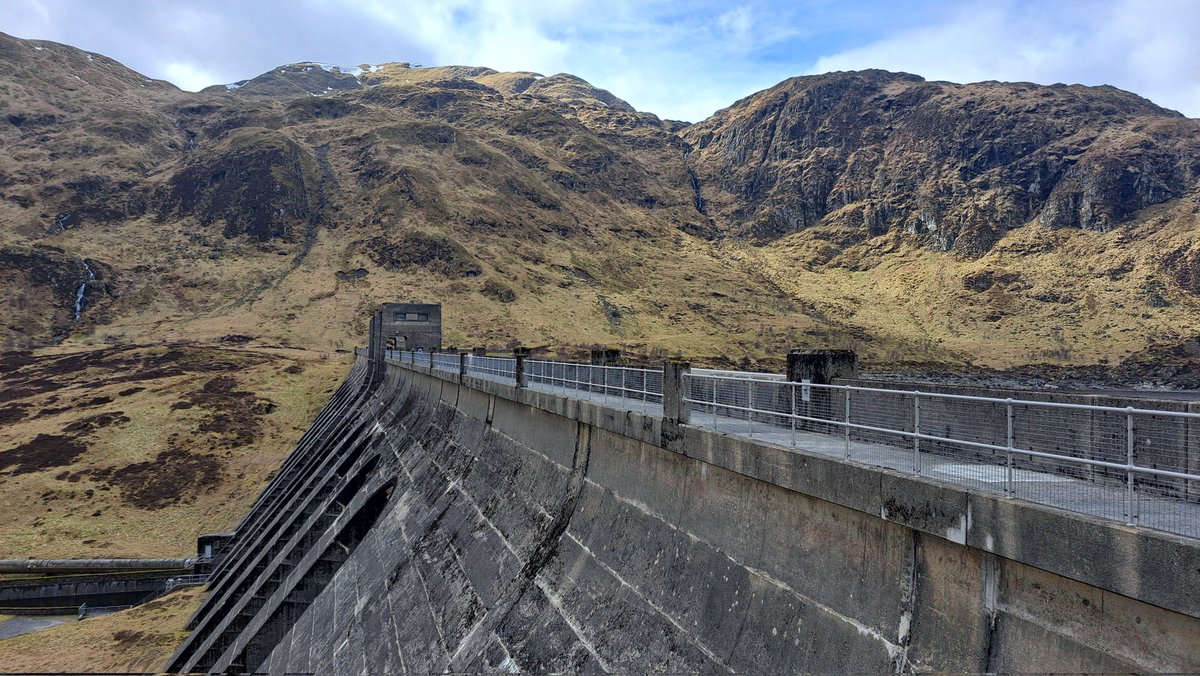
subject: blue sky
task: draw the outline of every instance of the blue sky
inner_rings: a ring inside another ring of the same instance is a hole
[[[579,0],[358,0],[350,3],[325,0],[5,0],[0,5],[0,31],[23,37],[60,41],[116,58],[132,68],[189,89],[248,78],[284,63],[309,60],[345,65],[405,61],[427,65],[482,65],[498,69],[574,73],[646,110],[667,118],[697,121],[740,98],[792,76],[838,70],[881,68],[958,82],[986,80],[1112,84],[1194,117],[1200,116],[1200,0],[925,0],[899,1],[797,0],[792,2],[687,0],[586,2]]]

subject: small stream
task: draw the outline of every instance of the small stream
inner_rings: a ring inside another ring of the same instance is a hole
[[[83,265],[88,275],[88,280],[81,283],[77,291],[74,306],[74,321],[77,322],[81,319],[82,312],[85,306],[85,297],[87,289],[91,282],[96,279],[94,272],[86,260],[83,260]]]

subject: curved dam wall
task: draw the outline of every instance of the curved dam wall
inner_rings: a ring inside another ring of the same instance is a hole
[[[191,622],[192,633],[173,658],[172,671],[249,671],[334,673],[523,671],[604,672],[1199,671],[1200,660],[1200,549],[1194,541],[1139,530],[891,472],[776,447],[592,403],[382,360],[364,355],[244,520],[214,570],[211,592]]]

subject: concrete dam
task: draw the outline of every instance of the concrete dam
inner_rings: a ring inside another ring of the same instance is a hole
[[[657,375],[629,373],[598,388],[565,363],[530,374],[531,364],[452,355],[386,352],[378,314],[367,349],[216,558],[208,594],[168,669],[175,672],[365,673],[526,672],[1059,672],[1200,671],[1200,541],[1188,533],[1196,514],[1188,468],[1131,469],[1094,452],[1077,480],[1097,487],[1088,499],[1102,505],[1112,492],[1115,516],[1022,498],[1039,466],[1057,457],[1024,442],[1009,399],[1008,443],[994,491],[985,472],[956,484],[930,472],[936,456],[943,432],[928,426],[940,409],[916,396],[917,415],[901,452],[915,467],[862,460],[883,424],[853,419],[851,394],[824,396],[824,407],[848,412],[843,429],[818,430],[821,376],[793,388],[791,426],[779,427],[760,409],[765,385],[750,384],[725,408],[746,414],[705,421],[704,391],[680,387],[688,368],[668,363]],[[1145,520],[1160,512],[1181,528],[1148,527]],[[814,433],[837,442],[836,453],[819,449]],[[973,453],[984,454],[994,442],[974,440]]]

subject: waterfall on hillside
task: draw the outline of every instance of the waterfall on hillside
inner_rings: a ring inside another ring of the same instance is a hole
[[[74,307],[74,321],[77,322],[81,319],[81,315],[84,308],[84,304],[86,291],[89,284],[96,279],[94,272],[85,259],[83,265],[88,275],[88,279],[81,283],[77,291]]]

